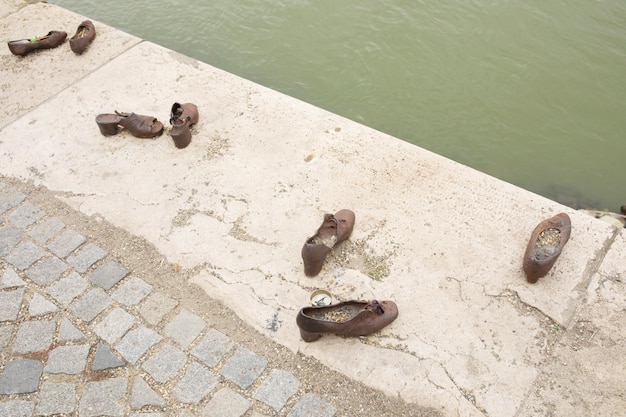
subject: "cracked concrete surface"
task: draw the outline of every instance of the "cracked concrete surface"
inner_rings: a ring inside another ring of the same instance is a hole
[[[624,335],[625,234],[595,219],[394,138],[157,46],[98,24],[98,36],[89,54],[77,58],[64,46],[21,59],[2,51],[2,78],[17,80],[1,93],[5,106],[0,116],[0,173],[47,187],[63,201],[88,215],[98,216],[154,244],[170,263],[188,272],[191,281],[233,309],[244,320],[278,343],[316,358],[328,366],[392,396],[439,410],[446,416],[584,416],[589,409],[608,416],[626,408]],[[399,319],[379,333],[366,338],[346,339],[328,335],[309,345],[300,339],[294,316],[317,287],[330,290],[335,300],[392,298],[399,306]],[[167,133],[154,140],[137,139],[124,132],[112,137],[100,136],[94,117],[115,110],[150,114],[166,122],[173,102],[194,102],[201,112],[190,147],[177,150]],[[520,263],[530,232],[538,222],[563,210],[572,218],[572,237],[552,271],[533,286],[526,283]],[[352,238],[335,249],[318,277],[304,276],[300,252],[303,242],[315,232],[325,212],[334,212],[348,207],[357,213]],[[26,9],[5,17],[0,31],[6,40],[62,21],[68,28],[81,18],[51,5],[36,4],[38,21],[23,23]],[[33,99],[21,100],[23,85],[33,86]]]

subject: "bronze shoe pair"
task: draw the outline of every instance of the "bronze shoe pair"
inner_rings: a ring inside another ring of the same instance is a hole
[[[325,214],[322,224],[319,228],[314,236],[306,240],[301,252],[304,264],[304,270],[306,275],[310,277],[316,276],[321,271],[325,258],[335,246],[349,238],[353,230],[355,219],[355,215],[353,211],[346,209],[338,211],[335,215],[329,214]]]
[[[535,228],[532,233],[525,252],[523,260],[523,269],[526,275],[528,282],[535,283],[540,278],[545,276],[553,266],[561,253],[570,236],[571,230],[571,221],[568,215],[564,213],[560,213],[539,223]]]
[[[64,42],[67,36],[67,33],[62,31],[50,31],[46,36],[36,37],[29,39],[25,39],[10,41],[8,43],[8,47],[12,54],[20,56],[24,56],[37,50],[56,48]]]
[[[191,127],[197,123],[199,118],[198,110],[196,105],[191,103],[186,103],[180,104],[176,101],[171,108],[170,121],[171,126],[170,134],[177,148],[182,149],[188,146],[191,141]]]
[[[122,113],[117,111],[113,114],[101,114],[96,117],[96,122],[102,134],[108,136],[117,134],[120,126],[127,130],[136,137],[141,138],[154,138],[161,135],[163,131],[163,124],[155,118],[151,116],[140,115],[133,113]]]
[[[399,314],[396,304],[392,301],[356,301],[352,300],[324,307],[305,307],[300,310],[297,317],[297,324],[300,330],[301,338],[306,342],[312,342],[317,340],[324,334],[334,334],[349,337],[367,336],[380,330],[395,320]]]

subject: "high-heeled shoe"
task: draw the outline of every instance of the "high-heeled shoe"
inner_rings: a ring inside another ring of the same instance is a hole
[[[122,113],[117,111],[113,114],[101,114],[96,117],[96,122],[102,134],[106,136],[114,135],[118,133],[118,125],[126,129],[134,136],[140,138],[153,138],[162,134],[163,130],[163,124],[155,118],[151,116],[140,115],[133,113]]]
[[[173,104],[171,111],[170,123],[172,126],[170,133],[174,141],[176,147],[180,149],[187,147],[191,141],[191,127],[197,123],[199,118],[198,110],[196,105],[191,103],[186,103],[180,104],[177,102]]]
[[[355,215],[353,211],[346,209],[342,209],[334,215],[330,214],[325,214],[322,224],[319,228],[314,236],[307,239],[302,249],[301,254],[304,264],[305,275],[311,277],[315,276],[321,271],[325,258],[335,246],[349,238],[353,230],[355,219]]]

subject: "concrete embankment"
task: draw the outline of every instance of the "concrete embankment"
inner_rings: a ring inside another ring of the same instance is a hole
[[[196,288],[200,298],[216,299],[264,337],[294,353],[314,358],[326,367],[390,397],[447,416],[496,416],[500,417],[618,415],[626,408],[626,287],[626,232],[566,207],[405,142],[95,21],[98,37],[81,57],[72,53],[67,44],[22,58],[1,51],[0,175],[46,189],[61,202],[95,221],[104,221],[154,246],[166,266],[182,273]],[[302,342],[294,319],[299,309],[309,303],[309,293],[318,288],[327,289],[336,300],[365,299],[395,300],[400,311],[398,319],[375,336],[349,339],[328,335],[313,343]],[[166,125],[173,102],[195,102],[201,115],[190,146],[177,150],[167,131],[155,140],[138,139],[125,132],[107,138],[101,135],[95,122],[96,115],[116,110],[156,116]],[[572,218],[572,237],[551,272],[534,285],[527,283],[520,265],[530,233],[541,220],[563,211]],[[43,2],[21,8],[5,3],[0,6],[2,40],[22,39],[54,29],[73,33],[83,17]],[[333,213],[347,207],[357,214],[352,237],[334,250],[318,277],[305,277],[299,250],[320,224],[324,213]],[[213,394],[196,405],[200,410]]]

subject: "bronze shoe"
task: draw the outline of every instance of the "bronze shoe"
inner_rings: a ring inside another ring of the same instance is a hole
[[[24,56],[34,51],[42,49],[49,49],[57,47],[65,41],[67,33],[62,31],[50,31],[46,36],[36,37],[30,39],[26,39],[11,41],[8,42],[8,46],[12,54],[20,56]]]
[[[170,124],[172,125],[170,132],[176,147],[180,149],[187,147],[191,141],[191,137],[192,137],[190,128],[198,122],[199,116],[197,106],[191,103],[183,103],[185,104],[174,103],[171,110]]]
[[[153,138],[162,134],[163,130],[163,124],[155,118],[151,116],[140,115],[133,113],[121,113],[116,111],[115,114],[101,114],[96,117],[96,122],[102,134],[106,136],[115,135],[118,131],[118,126],[121,126],[127,130],[136,137],[141,138]]]
[[[95,28],[93,24],[90,20],[85,20],[79,25],[75,34],[69,41],[71,50],[75,53],[79,55],[83,53],[94,39],[96,35]]]
[[[302,339],[306,342],[312,342],[317,340],[325,333],[351,337],[366,336],[380,330],[395,320],[399,314],[396,304],[392,301],[356,301],[352,300],[324,307],[305,307],[300,310],[296,319]]]
[[[306,240],[301,252],[304,264],[305,274],[310,277],[316,276],[321,271],[325,258],[335,246],[349,238],[353,230],[355,219],[355,215],[353,211],[346,209],[342,209],[334,215],[325,213],[323,222],[314,236]]]
[[[532,233],[525,252],[523,260],[523,267],[528,282],[534,283],[540,278],[546,275],[555,263],[562,251],[570,236],[571,230],[571,221],[568,215],[564,213],[560,213],[539,223],[535,228]]]

